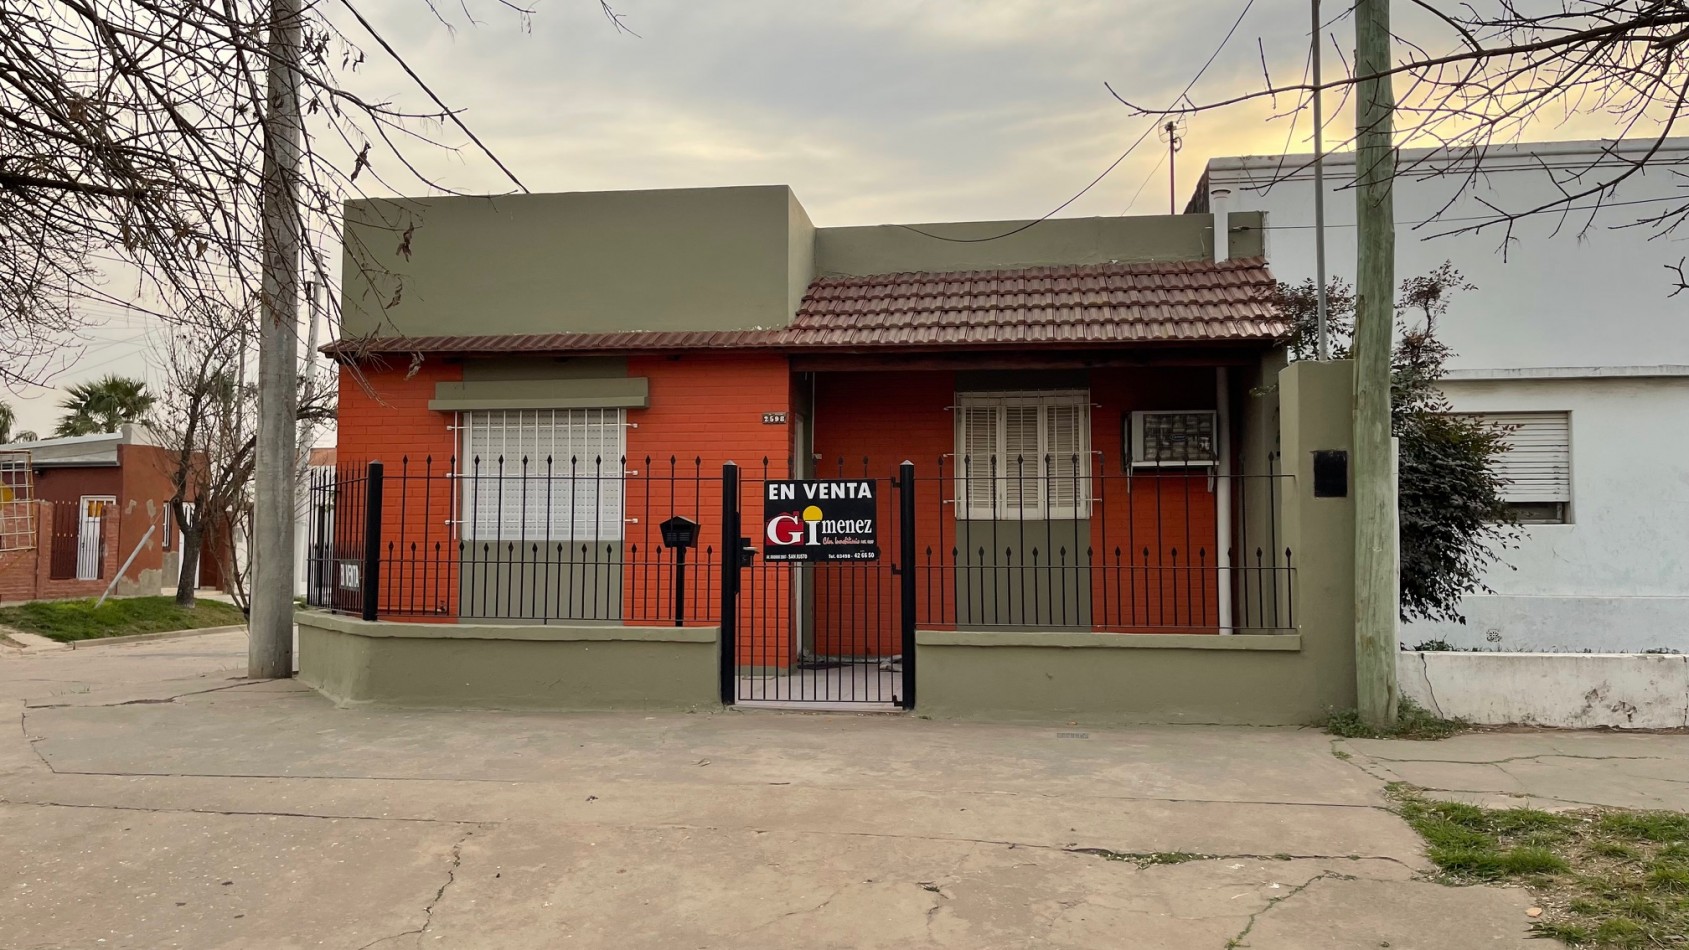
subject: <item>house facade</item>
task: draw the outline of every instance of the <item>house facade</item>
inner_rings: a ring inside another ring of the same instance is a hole
[[[152,443],[141,427],[126,423],[118,432],[16,443],[0,448],[0,463],[5,469],[5,551],[0,553],[0,600],[15,601],[93,596],[104,592],[121,571],[115,594],[157,594],[162,581],[174,585],[177,548],[165,503],[171,494],[169,451]]]
[[[818,229],[784,186],[666,191],[354,202],[347,209],[340,403],[336,468],[311,480],[306,596],[326,613],[301,623],[301,676],[338,698],[557,704],[568,700],[498,665],[500,651],[542,667],[538,643],[642,640],[641,682],[626,695],[657,703],[686,693],[673,644],[710,644],[720,701],[914,705],[917,681],[967,694],[995,675],[943,664],[916,677],[917,659],[978,646],[1066,646],[1068,660],[1096,657],[1082,646],[1164,646],[1165,685],[1204,676],[1202,656],[1227,650],[1299,669],[1342,660],[1343,647],[1286,660],[1300,645],[1292,507],[1303,458],[1281,463],[1279,324],[1264,296],[1273,284],[1256,240],[1201,215]],[[1294,674],[1247,694],[1193,701],[1235,710],[1293,693],[1273,715],[1325,695]],[[1105,706],[1113,686],[1089,683]]]
[[[1572,209],[1470,231],[1503,211],[1525,211],[1625,172],[1653,143],[1557,142],[1492,147],[1482,156],[1404,149],[1395,186],[1397,277],[1412,278],[1449,260],[1475,288],[1459,292],[1437,330],[1456,355],[1441,386],[1457,412],[1473,413],[1509,428],[1514,449],[1500,460],[1508,498],[1524,526],[1523,537],[1484,578],[1491,591],[1464,598],[1465,623],[1410,623],[1399,634],[1406,646],[1441,639],[1460,649],[1618,652],[1663,649],[1689,653],[1689,538],[1676,528],[1689,509],[1689,455],[1671,435],[1689,415],[1689,329],[1671,270],[1686,254],[1681,237],[1642,222],[1676,206],[1681,197],[1678,168],[1689,158],[1689,139],[1671,139],[1609,194],[1579,201]],[[1279,280],[1298,282],[1315,275],[1311,156],[1215,158],[1192,200],[1193,211],[1227,208],[1262,213],[1261,242]],[[1328,275],[1352,283],[1355,255],[1354,156],[1340,153],[1326,158]]]

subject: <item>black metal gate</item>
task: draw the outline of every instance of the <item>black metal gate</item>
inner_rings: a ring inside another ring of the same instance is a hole
[[[723,558],[724,579],[721,588],[721,693],[724,704],[824,704],[852,708],[913,708],[915,701],[915,481],[913,463],[903,463],[894,479],[874,479],[878,549],[876,558],[846,561],[771,561],[763,557],[763,499],[771,481],[766,460],[760,472],[744,472],[732,462],[723,468],[722,550],[739,554]]]

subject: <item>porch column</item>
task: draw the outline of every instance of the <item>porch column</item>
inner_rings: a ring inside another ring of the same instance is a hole
[[[1318,452],[1350,452],[1352,447],[1353,369],[1349,361],[1299,361],[1279,372],[1280,428],[1283,470],[1296,476],[1280,497],[1280,511],[1284,542],[1293,557],[1294,572],[1290,580],[1295,622],[1302,636],[1302,650],[1314,666],[1313,682],[1321,707],[1340,709],[1354,708],[1356,701],[1354,632],[1354,496],[1346,474],[1339,485],[1328,484],[1316,495],[1315,458]]]

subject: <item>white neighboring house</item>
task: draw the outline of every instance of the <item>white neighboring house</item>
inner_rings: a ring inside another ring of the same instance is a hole
[[[1459,649],[1620,652],[1665,648],[1689,654],[1689,357],[1689,294],[1672,299],[1676,265],[1689,253],[1689,233],[1661,233],[1651,226],[1619,227],[1689,202],[1682,169],[1689,160],[1689,139],[1672,139],[1650,161],[1658,164],[1619,185],[1586,229],[1595,199],[1578,200],[1579,213],[1542,215],[1516,222],[1502,255],[1503,227],[1439,238],[1430,235],[1544,204],[1597,179],[1587,172],[1598,161],[1610,176],[1649,146],[1592,142],[1564,142],[1495,147],[1479,158],[1454,159],[1446,152],[1403,150],[1399,163],[1457,168],[1445,178],[1408,170],[1395,184],[1398,282],[1450,260],[1477,289],[1458,295],[1437,330],[1457,353],[1443,387],[1455,408],[1519,426],[1503,465],[1527,535],[1486,578],[1496,593],[1465,598],[1466,624],[1404,624],[1399,637],[1408,645],[1441,637]],[[1315,274],[1311,156],[1221,158],[1210,161],[1189,210],[1265,211],[1267,256],[1278,279],[1294,284]],[[1326,158],[1327,275],[1353,283],[1356,247],[1353,153],[1337,153]],[[1441,222],[1420,223],[1445,207]]]

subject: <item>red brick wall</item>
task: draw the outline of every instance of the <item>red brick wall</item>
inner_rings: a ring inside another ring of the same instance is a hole
[[[57,580],[50,577],[55,503],[39,500],[36,504],[36,547],[32,550],[0,553],[0,602],[75,598],[97,596],[103,592],[120,565],[119,546],[116,542],[120,518],[117,510],[109,509],[103,522],[103,545],[101,578],[93,580]]]
[[[639,519],[626,525],[625,541],[630,562],[624,575],[624,617],[629,624],[673,621],[668,558],[660,553],[659,523],[673,513],[691,517],[701,524],[698,548],[690,553],[700,580],[692,587],[699,603],[688,605],[688,614],[713,622],[719,615],[721,564],[721,476],[723,462],[736,461],[742,470],[741,502],[745,532],[754,538],[760,517],[762,479],[788,477],[791,448],[791,426],[763,424],[763,413],[790,411],[790,372],[785,356],[749,354],[634,357],[629,360],[629,375],[650,380],[649,408],[628,411],[628,468],[641,474],[629,477],[625,507],[626,517]],[[747,570],[740,599],[738,654],[741,665],[782,666],[791,663],[794,638],[788,567]],[[679,480],[668,479],[672,455]]]
[[[718,617],[721,568],[721,463],[730,459],[741,464],[744,530],[758,550],[763,479],[789,477],[792,426],[763,424],[764,412],[790,412],[795,403],[788,361],[779,355],[718,354],[630,357],[628,374],[650,380],[650,408],[628,410],[622,614],[628,624],[672,623],[672,554],[661,549],[659,523],[673,514],[700,522],[700,544],[691,554],[687,621],[714,623]],[[952,473],[954,373],[888,372],[818,373],[814,425],[818,477],[867,475],[880,480],[881,563],[870,565],[824,565],[809,569],[814,579],[816,650],[822,654],[883,655],[899,652],[897,587],[889,570],[897,546],[897,494],[890,483],[904,458],[916,462],[919,484],[917,578],[926,617],[954,616],[955,570],[925,570],[925,563],[951,562],[946,545],[955,543],[954,485],[939,472]],[[1133,409],[1202,409],[1214,405],[1212,369],[1102,369],[1092,373],[1092,445],[1106,474],[1095,493],[1091,525],[1093,560],[1110,564],[1091,573],[1091,611],[1097,629],[1128,631],[1182,626],[1210,629],[1218,620],[1212,571],[1172,570],[1172,564],[1214,564],[1214,501],[1205,475],[1127,479],[1122,472],[1122,422]],[[442,591],[438,609],[456,616],[456,558],[407,548],[416,537],[439,539],[451,511],[450,491],[408,492],[402,516],[397,505],[407,473],[447,471],[455,446],[451,414],[427,410],[436,382],[461,380],[459,365],[431,359],[407,380],[408,368],[365,369],[363,382],[342,373],[338,456],[344,465],[379,458],[387,464],[383,609],[421,589]],[[740,597],[740,664],[785,667],[796,657],[790,566],[762,564],[759,556]]]
[[[1097,482],[1100,502],[1092,504],[1091,535],[1098,570],[1093,571],[1091,594],[1093,619],[1105,629],[1127,632],[1218,632],[1215,499],[1207,472],[1140,470],[1124,477],[1124,424],[1131,411],[1214,409],[1215,381],[1212,368],[1142,369],[1098,371],[1092,378],[1092,444],[1105,476]]]
[[[462,365],[429,358],[412,374],[408,365],[389,368],[365,366],[359,374],[343,366],[340,377],[336,453],[343,470],[360,472],[370,460],[384,463],[384,497],[382,527],[382,610],[402,608],[421,614],[405,619],[428,620],[428,611],[441,620],[456,618],[458,583],[455,543],[443,528],[452,515],[452,490],[441,474],[452,471],[456,442],[451,413],[428,409],[437,383],[461,381]],[[362,499],[338,505],[336,510],[362,516]],[[349,536],[353,526],[342,525],[336,533]]]
[[[945,372],[855,372],[817,374],[815,385],[816,478],[869,476],[878,479],[881,561],[875,565],[825,564],[811,569],[816,583],[814,619],[816,652],[821,655],[885,656],[901,652],[899,585],[888,568],[897,559],[899,496],[891,485],[903,460],[915,462],[917,475],[917,585],[919,602],[939,601],[926,609],[951,614],[955,587],[953,575],[924,569],[925,546],[939,547],[954,540],[952,508],[942,502],[952,491],[937,480],[939,459],[954,452],[953,414],[945,409],[954,401],[955,375]]]
[[[82,495],[105,495],[118,496],[121,489],[122,476],[119,468],[114,466],[90,467],[46,468],[37,471],[33,490],[35,499],[54,502],[77,503]]]
[[[123,559],[147,534],[149,527],[157,526],[124,575],[127,580],[137,580],[144,571],[163,569],[165,501],[174,493],[171,477],[175,462],[173,453],[162,447],[146,445],[120,445],[118,449],[122,483],[117,493],[121,519],[118,535]],[[173,586],[178,578],[161,578],[163,584]]]
[[[1178,626],[1196,631],[1217,630],[1214,497],[1205,474],[1125,478],[1123,471],[1123,421],[1133,410],[1213,408],[1213,369],[1098,370],[1091,374],[1091,441],[1100,477],[1093,482],[1090,591],[1092,626],[1103,631],[1144,632]],[[917,587],[922,623],[956,616],[954,476],[954,420],[955,374],[943,372],[854,372],[818,374],[816,384],[816,477],[868,475],[881,479],[880,510],[882,561],[895,560],[898,497],[890,484],[905,458],[917,464]],[[877,569],[843,565],[816,568],[816,649],[820,654],[886,656],[900,651],[898,586],[883,562]],[[1209,570],[1188,570],[1193,553]]]

